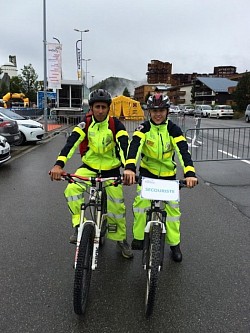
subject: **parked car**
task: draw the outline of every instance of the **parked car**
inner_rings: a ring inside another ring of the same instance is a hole
[[[194,113],[194,107],[191,105],[180,105],[180,109],[181,109],[180,113],[183,115],[193,115]]]
[[[202,105],[197,105],[195,108],[194,112],[194,116],[199,117],[208,117],[212,108],[210,105],[205,105],[206,104]]]
[[[247,106],[245,113],[245,120],[246,122],[250,122],[250,104],[248,105]]]
[[[181,110],[180,110],[179,106],[175,105],[171,105],[169,111],[170,114],[179,114]]]
[[[210,118],[211,117],[216,117],[217,119],[222,118],[233,118],[234,112],[230,105],[217,105],[209,112],[211,113],[207,116]]]
[[[17,122],[20,132],[21,133],[20,138],[15,144],[17,145],[21,145],[25,143],[26,141],[28,142],[32,141],[34,142],[42,140],[43,137],[45,132],[42,124],[36,121],[29,119],[26,118],[8,109],[2,108],[0,106],[0,117],[2,117],[6,120],[13,120]]]
[[[10,146],[5,137],[4,137],[0,135],[0,164],[1,164],[7,161],[11,158],[10,151]]]
[[[10,145],[14,144],[20,140],[21,134],[19,130],[17,122],[12,120],[6,119],[0,116],[0,135],[6,138],[6,139]]]

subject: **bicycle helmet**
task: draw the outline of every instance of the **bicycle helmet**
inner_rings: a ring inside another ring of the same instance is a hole
[[[170,102],[168,96],[164,96],[163,94],[158,94],[156,95],[150,96],[147,101],[147,109],[165,109],[166,107],[168,110],[170,106]]]
[[[110,107],[112,100],[112,98],[109,92],[103,89],[97,89],[93,91],[92,91],[89,95],[88,101],[90,107],[91,106],[96,102],[106,102]]]

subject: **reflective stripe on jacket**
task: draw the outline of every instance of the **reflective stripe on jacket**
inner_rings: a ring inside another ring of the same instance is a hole
[[[125,169],[129,169],[135,171],[137,162],[141,154],[142,157],[140,165],[141,169],[145,169],[153,175],[157,177],[172,177],[176,175],[176,162],[174,161],[175,153],[176,152],[183,170],[185,178],[195,176],[195,171],[191,157],[188,148],[187,142],[180,128],[170,120],[166,120],[164,124],[156,125],[152,121],[147,121],[140,125],[135,131],[130,145]]]
[[[82,162],[93,169],[100,170],[109,170],[117,168],[123,164],[124,166],[128,147],[128,134],[123,124],[117,119],[115,119],[116,137],[116,143],[114,140],[112,131],[109,127],[108,117],[102,122],[98,122],[93,118],[88,130],[88,150],[82,158]],[[63,168],[69,158],[71,158],[78,146],[84,139],[86,135],[84,131],[85,123],[83,122],[77,125],[73,130],[66,143],[59,155],[55,164],[59,165]]]

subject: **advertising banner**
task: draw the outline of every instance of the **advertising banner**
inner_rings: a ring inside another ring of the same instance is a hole
[[[61,58],[62,50],[62,44],[54,43],[48,43],[48,88],[51,89],[61,89],[62,69],[62,56]]]

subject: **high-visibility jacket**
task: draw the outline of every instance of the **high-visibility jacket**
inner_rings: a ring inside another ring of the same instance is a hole
[[[97,171],[106,171],[119,168],[121,165],[125,165],[125,159],[127,154],[128,144],[128,134],[123,124],[115,117],[115,123],[116,133],[115,137],[116,143],[114,140],[114,136],[111,129],[109,127],[108,116],[103,122],[97,122],[93,116],[92,121],[88,128],[87,134],[84,131],[85,122],[81,122],[74,128],[65,145],[57,158],[55,165],[59,165],[63,168],[69,158],[71,158],[80,143],[84,140],[85,136],[88,135],[88,146],[89,148],[85,155],[82,156],[82,161],[86,167],[89,167]]]
[[[136,171],[136,164],[141,154],[140,173],[143,176],[157,178],[174,178],[176,174],[175,152],[177,153],[181,166],[182,166],[185,177],[195,177],[195,171],[191,157],[188,148],[187,142],[180,128],[170,120],[167,120],[163,123],[159,125],[154,124],[151,119],[138,126],[134,133],[130,145],[125,167],[125,169]]]

